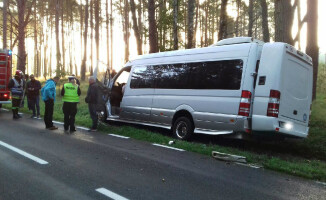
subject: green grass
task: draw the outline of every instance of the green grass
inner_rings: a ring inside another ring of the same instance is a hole
[[[268,169],[302,177],[322,181],[326,181],[326,95],[319,94],[313,105],[309,137],[303,140],[296,140],[273,142],[242,141],[236,140],[229,140],[226,142],[222,139],[215,137],[208,136],[212,142],[201,143],[196,141],[190,142],[177,140],[173,147],[181,148],[193,152],[210,156],[212,151],[216,151],[240,155],[246,157],[248,162],[261,165]],[[99,129],[104,133],[113,133],[127,136],[139,140],[167,145],[171,138],[165,134],[158,133],[153,129],[148,130],[148,128],[131,126],[126,124],[118,125],[110,125],[106,126],[100,126]],[[78,106],[78,112],[76,116],[76,124],[83,126],[91,127],[91,120],[88,111],[88,107],[84,100],[88,86],[88,83],[82,83],[81,88],[82,92],[80,104]],[[62,87],[64,79],[58,84],[57,95],[57,99],[55,104],[53,120],[63,121],[62,102],[59,92],[59,87]],[[41,100],[41,114],[44,114],[44,104]],[[22,108],[21,112],[31,112],[26,108]],[[3,106],[7,108],[11,107],[7,105]]]

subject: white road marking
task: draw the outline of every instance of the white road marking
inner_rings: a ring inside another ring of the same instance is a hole
[[[125,139],[129,139],[129,137],[119,135],[113,134],[108,134],[108,135],[116,137]]]
[[[114,200],[128,200],[128,199],[113,192],[104,188],[100,188],[96,189],[96,191]]]
[[[53,121],[53,123],[59,124],[63,125],[65,123],[57,121]]]
[[[235,162],[235,164],[244,166],[254,168],[255,169],[259,169],[263,167],[261,166],[252,164],[248,164]]]
[[[0,140],[0,145],[5,147],[15,152],[32,160],[40,164],[45,165],[43,164],[48,164],[48,162],[41,159],[30,154],[19,149],[8,144],[1,141]]]
[[[90,128],[80,127],[82,126],[77,126],[76,128],[88,131],[89,129]]]
[[[177,148],[167,146],[158,144],[153,143],[155,144],[152,145],[157,146],[167,148],[179,151],[185,151],[185,150]]]
[[[316,181],[316,183],[323,185],[325,188],[326,186],[326,182],[324,182]]]
[[[10,111],[7,109],[2,108],[1,110],[6,111]]]

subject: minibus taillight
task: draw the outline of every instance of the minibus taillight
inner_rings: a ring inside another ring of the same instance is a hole
[[[274,90],[270,90],[270,94],[269,99],[267,111],[267,116],[274,117],[276,117],[277,118],[279,113],[280,97],[281,94],[280,91]]]
[[[242,93],[240,103],[238,115],[245,116],[249,116],[250,112],[251,100],[251,92],[249,91],[242,91]]]

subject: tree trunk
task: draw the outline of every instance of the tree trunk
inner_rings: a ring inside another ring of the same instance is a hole
[[[173,0],[173,49],[176,50],[178,49],[178,0]]]
[[[95,35],[96,51],[96,63],[98,63],[99,59],[99,36],[100,32],[99,28],[100,22],[100,6],[101,0],[95,0]],[[91,68],[90,74],[93,75],[93,69]]]
[[[260,3],[262,11],[262,24],[263,34],[263,38],[264,42],[268,42],[270,41],[270,37],[268,25],[268,12],[266,0],[260,0]]]
[[[200,2],[198,1],[200,0],[196,0],[196,12],[195,21],[195,25],[193,37],[193,46],[196,47],[196,38],[198,26],[199,9]]]
[[[194,21],[195,9],[195,5],[196,1],[194,0],[189,0],[188,3],[188,23],[187,30],[188,28],[187,41],[187,48],[189,49],[194,47],[193,43],[194,27]]]
[[[144,32],[143,29],[142,14],[142,9],[145,9],[141,6],[143,6],[142,3],[143,0],[139,0],[138,9],[137,7],[138,17],[138,27],[140,35],[140,41],[142,50],[141,54],[143,54],[143,36]]]
[[[275,0],[275,41],[278,42],[284,42],[293,45],[292,32],[293,19],[294,15],[294,10],[291,4],[291,1],[285,0]]]
[[[113,68],[113,0],[111,0],[110,3],[110,32],[111,48],[111,59],[110,66],[112,70]]]
[[[56,0],[56,4],[55,17],[55,27],[56,43],[56,76],[61,76],[61,57],[59,35],[59,16],[60,4],[60,0]]]
[[[253,8],[254,0],[249,0],[249,11],[248,9],[249,18],[248,33],[248,37],[252,37],[253,33],[252,28],[253,30],[253,24],[254,20],[253,13]]]
[[[208,44],[208,4],[206,1],[205,6],[205,46],[209,45]]]
[[[37,30],[38,32],[37,27],[37,12],[36,1],[34,4],[34,14],[33,12],[34,16],[34,74],[37,78],[39,76],[38,71],[39,66],[38,59],[39,52],[38,51],[38,37]]]
[[[82,46],[83,42],[83,30],[84,32],[83,27],[83,14],[82,3],[81,3],[82,1],[80,0],[79,3],[80,18],[80,37],[81,40],[80,43],[81,41],[80,46],[81,49],[83,45]]]
[[[316,98],[316,89],[317,83],[318,69],[319,59],[318,61],[319,56],[318,37],[318,0],[309,0],[309,2],[307,2],[307,42],[306,53],[310,56],[311,56],[313,63],[313,100],[317,99]]]
[[[105,9],[106,11],[106,33],[107,49],[107,65],[109,65],[110,59],[110,45],[109,41],[110,43],[109,36],[109,17],[108,8],[109,10],[108,0],[106,0],[106,5],[105,3],[106,7]]]
[[[149,30],[149,44],[150,48],[149,53],[153,53],[158,52],[158,37],[156,21],[155,16],[155,4],[154,0],[148,0],[148,12]]]
[[[137,49],[138,55],[141,55],[142,53],[142,42],[140,34],[139,27],[137,21],[136,12],[136,8],[134,0],[130,0],[130,8],[132,13],[133,27],[134,32],[136,40],[137,45]]]
[[[14,48],[13,47],[13,20],[12,22],[13,18],[11,14],[10,19],[10,49]]]
[[[26,6],[26,0],[17,0],[18,14],[18,54],[17,69],[23,71],[24,74],[25,72],[26,60],[27,54],[26,56],[25,45],[25,23],[24,18]]]
[[[93,18],[94,14],[93,16],[94,2],[96,0],[90,0],[90,26],[91,32],[90,39],[91,43],[90,54],[91,52],[90,57],[91,62],[90,65],[90,71],[94,70],[93,69],[93,57],[94,59],[93,52],[93,45],[94,39],[93,41],[94,29],[94,25]]]
[[[87,51],[87,40],[88,24],[88,0],[86,0],[85,13],[85,23],[84,40],[84,52],[81,68],[81,80],[84,81],[85,81],[86,71],[86,67]]]
[[[240,36],[239,35],[239,24],[240,14],[240,10],[241,0],[236,0],[237,12],[236,22],[235,31],[236,37]]]
[[[8,0],[3,0],[3,49],[6,49],[7,47],[7,14],[8,4]]]
[[[65,39],[64,22],[64,0],[61,0],[61,27],[62,43],[62,61],[61,72],[64,73],[65,71],[65,67],[66,63],[65,58]]]
[[[222,0],[221,6],[220,21],[219,32],[218,36],[218,40],[221,40],[227,38],[227,12],[226,12],[228,0]]]
[[[129,5],[128,0],[124,0],[124,13],[123,11],[124,15],[124,34],[125,50],[125,57],[124,61],[127,62],[129,61]]]

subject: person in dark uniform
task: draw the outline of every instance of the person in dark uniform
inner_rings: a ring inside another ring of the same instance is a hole
[[[79,98],[81,94],[81,92],[80,88],[76,83],[76,78],[72,76],[71,76],[67,78],[69,82],[64,84],[62,88],[61,93],[63,103],[64,123],[64,130],[67,131],[70,127],[70,133],[72,133],[76,131],[75,126],[75,117],[77,113],[77,105],[79,102]]]
[[[36,80],[33,74],[31,74],[30,77],[30,82],[29,80],[26,84],[27,95],[28,105],[29,109],[33,111],[33,116],[32,114],[31,118],[36,118],[40,119],[40,110],[39,101],[39,97],[41,86],[41,85],[40,81]]]
[[[22,71],[18,70],[17,70],[15,74],[14,78],[9,81],[8,87],[11,91],[12,103],[12,107],[13,119],[18,119],[22,117],[18,114],[20,106],[22,102],[22,99],[24,95],[24,82],[23,75]]]
[[[88,131],[92,132],[96,132],[97,131],[98,117],[96,111],[97,111],[98,97],[98,86],[95,78],[91,76],[90,78],[89,76],[89,86],[85,100],[86,103],[88,103],[89,112],[92,120],[92,126],[90,130]]]

